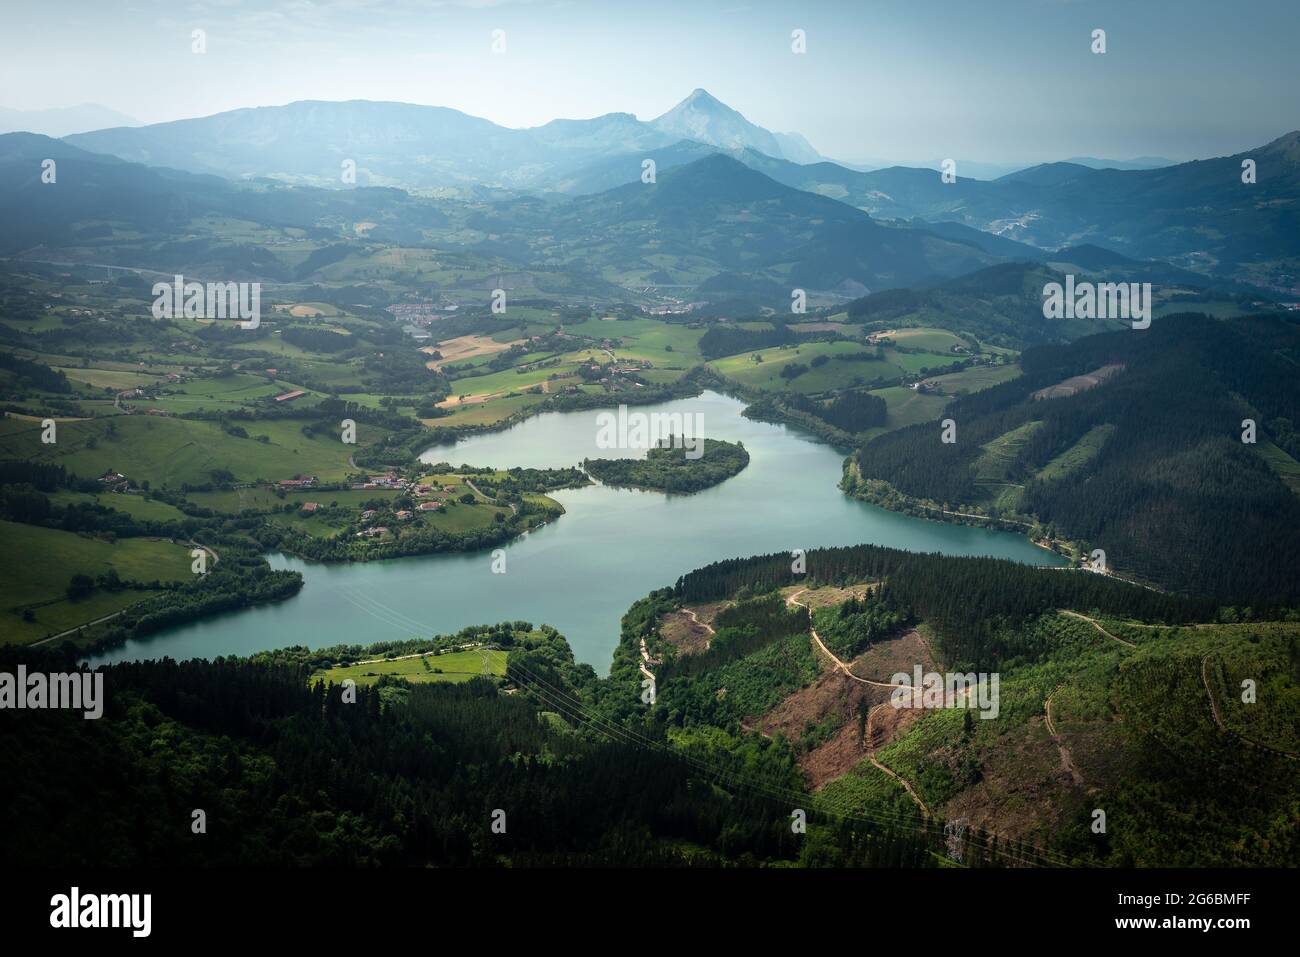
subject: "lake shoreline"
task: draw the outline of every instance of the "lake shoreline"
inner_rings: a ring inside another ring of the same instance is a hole
[[[470,624],[511,619],[548,622],[568,637],[578,658],[605,672],[621,616],[635,599],[713,561],[758,554],[871,542],[914,551],[1002,557],[1037,565],[1062,563],[1061,559],[1015,535],[901,516],[852,499],[837,487],[845,461],[836,450],[803,431],[744,417],[744,400],[707,390],[696,397],[657,404],[656,409],[704,415],[709,435],[744,444],[752,464],[722,483],[688,495],[595,485],[549,493],[565,509],[564,520],[546,523],[488,551],[448,552],[362,562],[316,563],[278,552],[267,556],[273,568],[302,573],[305,585],[294,599],[171,628],[92,658],[95,663],[166,655],[180,658],[246,654],[293,645],[320,647],[453,633]],[[596,453],[596,411],[542,414],[493,433],[426,448],[420,460],[434,464],[453,458],[534,468],[563,467]]]

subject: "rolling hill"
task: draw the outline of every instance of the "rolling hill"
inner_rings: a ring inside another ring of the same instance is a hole
[[[1106,551],[1108,568],[1158,586],[1245,604],[1296,601],[1298,584],[1291,571],[1300,501],[1286,483],[1300,448],[1293,424],[1300,415],[1300,395],[1293,386],[1300,339],[1296,322],[1276,315],[1223,321],[1192,313],[1157,319],[1148,331],[1127,330],[1086,337],[1066,346],[1042,346],[1022,354],[1023,377],[950,403],[943,414],[956,423],[956,442],[944,443],[934,423],[909,427],[867,441],[856,457],[865,495],[880,501],[899,493],[915,502],[946,503],[944,509],[1034,521],[1061,537]],[[1243,442],[1243,421],[1256,422],[1257,441]]]

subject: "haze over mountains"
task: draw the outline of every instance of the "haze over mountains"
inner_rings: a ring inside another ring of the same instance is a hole
[[[57,137],[109,127],[139,126],[141,122],[134,118],[99,104],[89,103],[70,107],[34,110],[20,110],[0,108],[0,133],[27,131]]]
[[[118,127],[67,136],[58,148],[95,171],[72,189],[118,190],[120,195],[38,197],[16,190],[33,155],[58,156],[57,148],[18,138],[0,153],[20,165],[2,202],[20,220],[3,244],[10,250],[53,239],[91,209],[113,210],[136,222],[147,209],[155,227],[201,209],[232,211],[260,222],[282,207],[332,209],[384,206],[376,234],[407,244],[445,243],[457,223],[456,240],[511,260],[544,254],[574,267],[581,252],[612,281],[754,291],[792,282],[849,296],[951,277],[999,262],[1043,260],[1046,251],[1089,244],[1134,260],[1162,260],[1192,276],[1289,292],[1297,288],[1300,243],[1300,133],[1290,133],[1245,154],[1154,168],[1094,168],[1095,160],[1041,164],[985,182],[962,175],[947,183],[935,170],[901,167],[863,171],[825,160],[796,133],[771,133],[699,88],[662,116],[647,123],[626,112],[514,130],[449,108],[371,101],[305,101],[133,128]],[[355,164],[355,186],[398,186],[473,208],[406,203],[398,196],[344,199],[349,161]],[[323,187],[294,195],[264,192],[271,182]],[[1256,161],[1256,183],[1242,183],[1242,163]],[[231,187],[238,182],[263,185],[255,197]],[[645,182],[646,160],[654,160],[656,182]],[[113,168],[109,157],[150,168]],[[124,196],[142,190],[142,204],[131,207]]]
[[[614,155],[638,153],[688,140],[723,149],[755,149],[773,157],[800,162],[819,161],[821,157],[799,134],[775,134],[753,124],[702,90],[697,90],[661,117],[646,123],[627,113],[612,113],[584,120],[558,119],[532,129],[510,129],[450,108],[367,101],[300,101],[283,106],[248,109],[130,129],[103,129],[70,139],[86,150],[111,154],[127,160],[237,178],[263,177],[328,186],[341,185],[340,166],[345,159],[356,162],[358,184],[423,188],[479,186],[548,190],[566,173]]]

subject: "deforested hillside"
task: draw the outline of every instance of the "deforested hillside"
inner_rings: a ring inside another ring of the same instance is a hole
[[[1035,535],[1104,551],[1106,569],[1159,586],[1244,603],[1294,600],[1300,589],[1292,570],[1300,523],[1300,506],[1292,482],[1300,444],[1294,425],[1300,412],[1300,390],[1295,386],[1300,330],[1292,319],[1261,316],[1226,323],[1196,314],[1157,320],[1149,330],[1125,330],[1025,352],[1022,378],[952,402],[943,413],[951,428],[930,422],[879,436],[860,447],[847,485],[857,494],[886,505],[938,517],[1018,523]]]

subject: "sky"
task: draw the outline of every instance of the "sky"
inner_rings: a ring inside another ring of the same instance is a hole
[[[0,107],[28,111],[96,102],[149,123],[306,99],[375,99],[448,106],[513,128],[619,111],[653,119],[699,86],[769,130],[801,132],[822,154],[841,160],[959,158],[1025,164],[1082,155],[1122,160],[1147,155],[1179,160],[1236,153],[1300,127],[1300,0],[759,0],[50,0],[7,3],[0,7]],[[192,30],[206,32],[206,54],[192,53]],[[1105,29],[1106,53],[1091,52],[1093,30]],[[805,31],[806,53],[792,52],[793,30]],[[493,52],[493,31],[504,31],[504,52]]]

